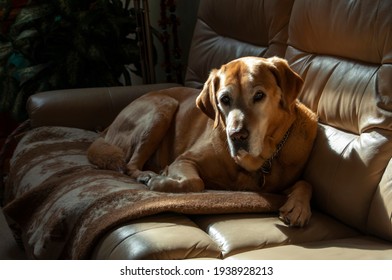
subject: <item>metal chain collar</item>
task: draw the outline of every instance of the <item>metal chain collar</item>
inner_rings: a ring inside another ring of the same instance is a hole
[[[285,144],[286,143],[292,129],[292,127],[290,127],[286,133],[281,141],[281,142],[278,143],[277,148],[271,157],[267,160],[264,163],[260,170],[264,174],[270,174],[272,167],[272,161],[277,157],[279,153],[282,149]]]

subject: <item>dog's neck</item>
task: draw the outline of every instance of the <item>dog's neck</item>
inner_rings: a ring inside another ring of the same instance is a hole
[[[265,161],[260,170],[263,174],[269,174],[271,173],[272,165],[273,160],[277,157],[287,141],[289,137],[292,130],[293,125],[291,125],[285,134],[282,139],[278,144],[275,151],[271,157]]]
[[[287,142],[288,139],[295,126],[297,126],[298,121],[299,121],[298,117],[300,117],[299,115],[298,106],[299,102],[297,101],[292,104],[292,106],[288,112],[287,120],[286,124],[287,126],[286,131],[283,135],[278,138],[279,137],[274,137],[272,138],[278,139],[282,137],[280,141],[276,144],[276,148],[271,157],[270,157],[266,160],[265,161],[259,170],[263,175],[267,175],[271,173],[271,171],[274,159],[276,159]]]

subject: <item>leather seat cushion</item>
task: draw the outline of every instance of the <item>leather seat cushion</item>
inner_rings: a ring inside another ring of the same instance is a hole
[[[226,258],[249,251],[270,248],[290,244],[327,240],[357,236],[358,232],[319,212],[315,212],[309,225],[305,228],[291,228],[287,226],[274,215],[260,214],[235,214],[213,215],[184,215],[173,213],[165,213],[136,220],[113,230],[103,237],[96,248],[92,258],[99,259],[177,259],[200,258]]]

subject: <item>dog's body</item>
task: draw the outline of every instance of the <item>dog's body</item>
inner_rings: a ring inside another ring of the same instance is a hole
[[[194,192],[201,191],[206,187],[216,189],[274,192],[286,191],[289,199],[280,210],[282,218],[291,225],[304,226],[308,221],[311,214],[310,208],[311,186],[306,182],[299,179],[312,147],[317,132],[317,117],[296,99],[302,84],[302,79],[290,69],[284,60],[276,58],[266,59],[249,57],[236,60],[225,65],[220,70],[213,70],[201,93],[197,90],[185,88],[174,88],[146,94],[126,107],[106,131],[104,138],[99,138],[89,147],[88,154],[89,160],[100,168],[124,171],[132,177],[148,186],[151,190],[170,192]]]

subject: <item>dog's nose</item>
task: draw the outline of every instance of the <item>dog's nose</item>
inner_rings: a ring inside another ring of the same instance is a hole
[[[242,128],[238,130],[234,130],[230,131],[230,138],[234,141],[242,141],[247,140],[247,139],[249,135],[249,131],[247,129],[243,128]]]

